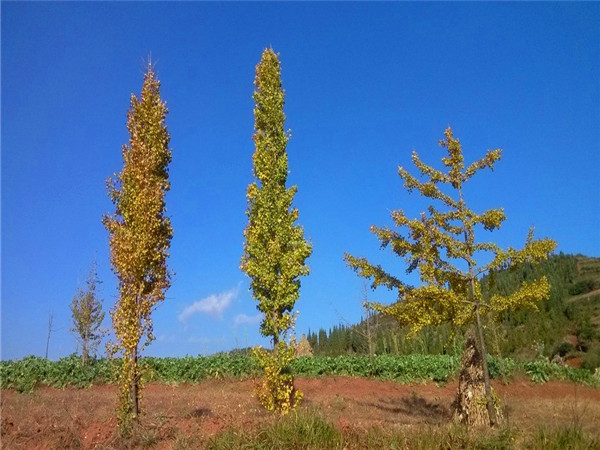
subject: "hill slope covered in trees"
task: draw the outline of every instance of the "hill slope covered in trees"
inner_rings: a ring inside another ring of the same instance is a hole
[[[600,258],[592,258],[580,255],[567,255],[560,253],[535,266],[525,264],[515,270],[499,272],[496,276],[495,287],[490,290],[486,279],[482,279],[482,287],[487,296],[494,293],[506,294],[515,290],[520,283],[545,275],[552,286],[549,298],[538,305],[538,311],[524,310],[502,314],[486,323],[487,342],[493,355],[531,361],[541,356],[593,370],[600,365]],[[456,354],[462,352],[462,333],[458,333],[456,338],[451,339],[451,329],[447,326],[426,328],[411,338],[408,329],[399,327],[394,319],[373,313],[368,322],[364,319],[357,325],[341,324],[328,330],[309,331],[307,337],[315,355],[369,354],[369,335],[374,354],[408,354],[412,353],[433,354],[449,353]]]

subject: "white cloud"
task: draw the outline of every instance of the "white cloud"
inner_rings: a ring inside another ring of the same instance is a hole
[[[222,318],[223,313],[237,297],[239,293],[239,287],[220,293],[211,295],[201,300],[195,302],[188,306],[179,314],[178,318],[180,322],[184,323],[193,315],[197,313],[207,314],[207,315],[218,318]]]
[[[243,314],[238,314],[234,319],[234,325],[236,326],[244,324],[258,324],[263,318],[263,314],[261,313],[251,316],[241,313]]]
[[[174,343],[175,341],[175,336],[173,335],[168,335],[162,334],[156,337],[157,342]]]

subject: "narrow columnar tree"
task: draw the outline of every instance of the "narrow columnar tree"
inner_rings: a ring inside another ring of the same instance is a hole
[[[474,377],[483,381],[483,398],[474,398],[459,391],[457,399],[458,418],[471,424],[486,422],[492,425],[496,424],[498,408],[491,391],[482,321],[486,315],[524,307],[536,308],[536,303],[548,296],[550,287],[545,277],[529,282],[523,282],[519,289],[509,295],[482,296],[481,280],[486,274],[490,283],[494,282],[494,274],[501,270],[516,267],[527,261],[534,262],[545,259],[557,244],[549,239],[534,240],[531,229],[522,249],[502,249],[493,242],[478,242],[475,238],[476,227],[491,231],[500,227],[505,218],[503,208],[493,209],[479,214],[468,208],[464,196],[464,184],[477,172],[486,168],[492,169],[501,156],[501,149],[491,150],[481,159],[465,167],[461,145],[449,127],[439,145],[448,151],[442,162],[448,171],[440,171],[422,162],[415,151],[412,155],[413,162],[421,174],[421,180],[400,167],[399,174],[409,192],[416,190],[423,196],[442,204],[443,210],[430,205],[418,218],[409,219],[401,209],[391,213],[396,226],[405,229],[405,234],[393,229],[372,226],[371,230],[381,242],[382,247],[390,247],[394,253],[406,260],[408,274],[417,269],[423,285],[419,287],[410,287],[378,265],[373,265],[366,259],[345,255],[346,262],[361,276],[372,279],[372,287],[385,286],[398,292],[398,302],[390,306],[376,304],[374,308],[397,319],[401,324],[410,325],[414,333],[426,326],[450,323],[458,329],[464,325],[474,324],[477,333],[466,342],[478,342],[478,353],[469,348],[469,354],[476,355],[483,377]],[[468,365],[473,366],[473,358],[463,358],[463,372],[468,372]]]
[[[170,276],[166,262],[173,232],[170,220],[166,215],[165,194],[169,189],[168,166],[171,160],[170,138],[165,121],[167,112],[166,103],[161,100],[159,91],[160,83],[149,63],[145,76],[140,98],[132,95],[128,114],[127,127],[130,135],[129,144],[122,146],[123,168],[121,173],[107,180],[108,193],[116,207],[115,213],[104,217],[103,222],[110,235],[111,260],[113,271],[118,276],[119,297],[111,312],[116,341],[108,350],[113,354],[120,354],[123,361],[119,379],[120,385],[119,417],[121,426],[125,428],[139,416],[140,383],[141,371],[138,359],[141,350],[154,339],[151,312],[163,299],[170,284]]]
[[[73,320],[73,326],[71,330],[75,335],[81,347],[81,356],[83,365],[87,364],[90,356],[93,355],[105,333],[101,327],[105,314],[102,310],[102,300],[99,296],[98,291],[98,286],[101,282],[98,278],[95,260],[90,269],[86,283],[86,289],[79,288],[70,306]]]
[[[272,353],[258,348],[255,352],[265,369],[265,379],[263,385],[257,388],[259,399],[267,409],[285,413],[299,401],[301,394],[294,390],[293,380],[288,367],[295,354],[295,342],[292,336],[294,319],[292,308],[299,297],[300,277],[310,272],[305,262],[313,250],[305,239],[302,228],[295,224],[299,211],[291,206],[297,187],[286,187],[288,171],[288,160],[286,149],[289,135],[284,128],[284,95],[280,75],[280,62],[276,53],[271,49],[266,49],[256,69],[254,100],[255,132],[253,136],[255,151],[253,155],[253,171],[256,181],[250,184],[247,190],[248,210],[248,224],[244,232],[245,242],[240,268],[251,278],[251,292],[258,303],[257,308],[265,315],[259,330],[263,335],[271,338],[273,346]]]

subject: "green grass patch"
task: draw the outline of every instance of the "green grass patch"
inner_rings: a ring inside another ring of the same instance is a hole
[[[436,426],[423,425],[416,427],[397,428],[391,427],[378,427],[365,430],[351,428],[340,431],[318,411],[293,412],[288,416],[277,419],[273,424],[265,425],[255,430],[244,430],[231,428],[211,438],[204,447],[208,449],[279,449],[283,448],[306,449],[356,449],[373,448],[426,450],[443,449],[469,449],[494,450],[524,448],[533,449],[599,449],[600,443],[597,438],[583,433],[580,428],[574,426],[550,429],[541,427],[533,434],[523,434],[511,426],[489,429],[470,430],[466,427],[455,424]],[[183,449],[192,447],[178,446]]]

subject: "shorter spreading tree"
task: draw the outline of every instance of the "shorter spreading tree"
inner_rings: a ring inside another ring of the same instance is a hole
[[[425,180],[420,180],[400,166],[399,173],[409,193],[416,189],[423,196],[443,204],[443,210],[430,205],[418,218],[409,219],[402,210],[393,211],[391,215],[397,227],[407,229],[406,235],[389,228],[372,226],[371,230],[381,242],[381,248],[390,247],[394,253],[405,259],[408,273],[418,270],[422,284],[419,288],[410,286],[378,265],[371,264],[367,259],[345,254],[346,263],[361,276],[372,280],[372,289],[382,285],[398,292],[398,301],[391,305],[374,304],[374,309],[395,318],[403,325],[410,325],[414,334],[424,327],[450,323],[456,331],[473,324],[477,333],[468,335],[467,344],[477,343],[479,349],[466,348],[462,363],[461,379],[471,381],[460,383],[456,406],[459,420],[472,425],[497,423],[499,410],[498,402],[491,390],[484,333],[484,318],[520,308],[536,308],[537,302],[548,297],[550,286],[545,276],[530,282],[524,281],[518,289],[508,295],[495,294],[487,297],[482,294],[482,283],[485,278],[492,287],[497,271],[516,268],[527,262],[533,263],[545,259],[556,248],[556,243],[549,239],[534,240],[532,228],[523,248],[503,250],[494,242],[477,242],[475,238],[476,226],[491,231],[499,228],[506,217],[502,208],[492,209],[479,214],[468,208],[464,196],[464,184],[479,171],[486,168],[492,169],[501,156],[501,149],[489,150],[483,158],[466,167],[460,142],[449,127],[439,145],[448,152],[441,160],[447,171],[440,171],[422,162],[414,151],[411,159]],[[480,367],[476,374],[469,367]],[[474,392],[484,393],[479,398]]]
[[[73,320],[73,326],[70,330],[74,333],[78,342],[81,347],[81,357],[83,365],[87,364],[90,358],[95,352],[102,338],[106,333],[102,326],[105,314],[102,310],[102,300],[99,296],[98,291],[98,285],[102,282],[98,279],[96,263],[94,262],[90,269],[86,283],[86,289],[79,288],[70,306]]]

